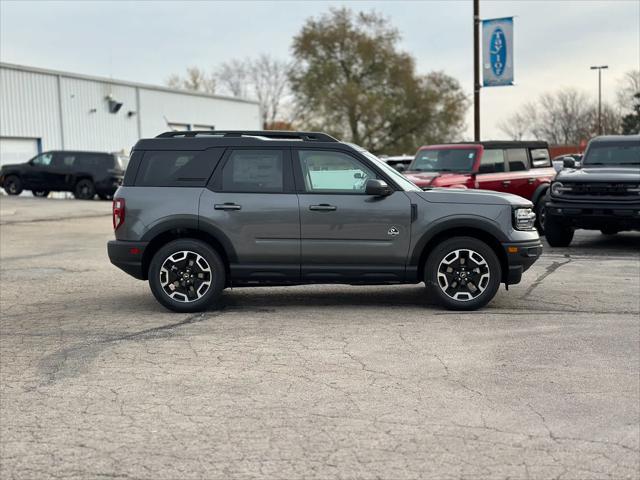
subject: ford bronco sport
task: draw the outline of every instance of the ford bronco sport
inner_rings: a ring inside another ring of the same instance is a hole
[[[515,284],[540,255],[542,247],[535,225],[531,202],[520,197],[496,192],[446,189],[421,190],[388,165],[360,147],[338,141],[323,133],[258,131],[167,132],[153,139],[141,139],[134,147],[123,185],[116,192],[113,203],[113,223],[116,239],[107,243],[111,263],[138,279],[147,279],[157,300],[171,310],[182,312],[200,311],[218,300],[224,287],[324,283],[359,284],[389,284],[425,282],[434,299],[449,309],[470,310],[484,306],[495,296],[500,283]]]
[[[624,230],[640,230],[640,134],[627,136],[603,136],[592,139],[588,146],[579,169],[571,159],[564,159],[567,169],[560,171],[551,186],[548,198],[545,226],[549,245],[556,247],[566,247],[571,243],[575,229],[592,229],[599,230],[606,235],[612,235]]]
[[[466,189],[482,189],[505,192],[521,196],[533,202],[537,219],[536,226],[540,234],[544,234],[543,223],[545,212],[545,196],[551,182],[556,173],[552,167],[547,143],[540,141],[485,141],[455,144],[431,145],[419,148],[413,161],[403,174],[418,186],[424,189],[435,187],[450,187]]]

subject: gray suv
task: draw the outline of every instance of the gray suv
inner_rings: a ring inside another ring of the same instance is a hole
[[[153,294],[162,305],[177,312],[201,311],[218,301],[225,287],[324,283],[355,284],[396,284],[425,282],[431,296],[447,309],[472,310],[484,306],[494,297],[501,283],[515,284],[541,254],[542,246],[535,227],[531,201],[514,195],[478,190],[446,189],[421,190],[375,156],[355,145],[343,143],[323,133],[256,131],[167,132],[154,139],[144,139],[135,144],[123,183],[114,196],[113,218],[116,240],[108,242],[108,253],[112,263],[137,279],[148,280]]]

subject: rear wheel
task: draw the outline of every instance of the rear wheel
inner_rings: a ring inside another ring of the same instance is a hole
[[[545,220],[545,233],[546,239],[550,246],[555,247],[566,247],[570,245],[574,235],[574,230],[573,228],[562,223],[562,219],[552,216],[547,216]]]
[[[89,179],[81,179],[76,185],[74,191],[74,195],[76,199],[89,200],[93,199],[95,195],[95,187],[93,182]]]
[[[454,310],[474,310],[484,306],[493,299],[499,287],[502,276],[501,265],[493,249],[483,242],[475,238],[469,237],[455,237],[439,244],[428,257],[425,267],[425,282],[429,291],[443,307]]]
[[[111,200],[113,199],[113,195],[104,194],[102,193],[98,193],[98,197],[102,200]]]
[[[9,175],[5,180],[3,186],[8,195],[19,195],[23,190],[22,183],[19,177],[15,175]]]
[[[50,191],[48,190],[32,190],[32,194],[36,197],[46,197],[49,195]]]
[[[158,250],[152,259],[149,270],[149,285],[156,299],[168,309],[178,312],[195,312],[204,310],[220,298],[225,282],[226,272],[224,264],[218,253],[207,244],[201,241],[193,239],[179,239],[170,242]]]

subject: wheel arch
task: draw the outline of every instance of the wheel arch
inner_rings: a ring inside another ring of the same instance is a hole
[[[535,207],[538,201],[542,198],[543,198],[547,191],[550,186],[550,183],[541,183],[536,189],[531,199],[532,202],[534,206]]]
[[[156,228],[151,234],[145,235],[144,240],[149,242],[144,250],[142,261],[142,270],[144,279],[148,279],[149,266],[154,255],[161,247],[174,240],[184,238],[196,239],[204,242],[210,246],[220,255],[225,266],[226,274],[226,278],[230,280],[230,263],[235,257],[235,251],[230,247],[230,243],[226,237],[222,237],[213,232],[199,229],[194,225],[186,225],[178,226],[174,225],[170,227],[160,228]]]
[[[419,281],[424,278],[424,271],[427,258],[437,245],[450,238],[463,236],[477,239],[488,245],[494,252],[499,260],[502,272],[501,278],[501,282],[505,281],[508,271],[508,261],[506,253],[500,241],[504,241],[502,235],[498,236],[486,228],[480,227],[476,225],[459,225],[451,224],[442,228],[435,232],[425,234],[419,243],[416,254],[414,264],[417,268],[417,278]]]

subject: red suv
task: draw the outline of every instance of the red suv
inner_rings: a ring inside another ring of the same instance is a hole
[[[534,203],[537,216],[536,226],[541,234],[543,233],[545,195],[551,181],[556,173],[552,167],[547,143],[539,141],[485,141],[477,142],[423,146],[419,149],[413,161],[403,174],[418,186],[424,189],[436,187],[466,188],[491,190],[515,194],[530,200]]]

